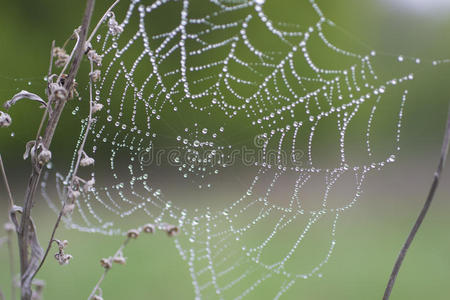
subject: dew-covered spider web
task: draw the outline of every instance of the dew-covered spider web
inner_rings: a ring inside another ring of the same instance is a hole
[[[180,254],[187,263],[196,297],[204,299],[242,299],[260,289],[267,289],[267,298],[278,298],[297,282],[313,276],[321,276],[321,269],[328,261],[336,245],[336,232],[339,221],[361,199],[363,186],[369,174],[393,162],[398,154],[402,116],[407,94],[405,83],[414,79],[412,73],[378,74],[377,64],[405,65],[407,58],[383,56],[360,45],[347,49],[338,45],[349,45],[347,38],[312,0],[291,1],[261,0],[158,0],[121,3],[107,19],[91,45],[102,56],[101,79],[95,85],[95,101],[105,106],[97,113],[84,151],[95,160],[95,166],[82,169],[85,180],[95,178],[95,185],[90,191],[82,190],[73,215],[64,219],[68,226],[79,230],[109,234],[120,234],[135,226],[147,223],[177,225],[180,229],[179,235],[173,238]],[[82,99],[72,112],[81,119],[80,135],[67,174],[57,174],[57,186],[62,200],[74,167],[79,146],[87,126],[87,95],[81,82],[79,90]],[[124,31],[115,35],[108,27],[108,20],[114,17]],[[58,211],[61,203],[47,196],[49,204]]]

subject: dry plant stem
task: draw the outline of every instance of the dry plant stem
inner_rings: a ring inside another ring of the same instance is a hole
[[[27,280],[23,276],[27,271],[30,261],[30,249],[31,247],[29,239],[31,222],[31,211],[34,204],[34,198],[38,185],[43,166],[32,161],[32,167],[25,198],[23,212],[21,220],[21,224],[18,233],[18,239],[21,267],[21,283],[22,300],[31,300],[31,280]],[[94,6],[95,0],[87,0],[87,4],[82,23],[79,35],[80,41],[76,47],[71,66],[68,76],[64,83],[64,88],[68,91],[72,88],[72,84],[80,66],[84,51],[84,45]],[[54,110],[48,121],[42,142],[45,148],[49,149],[60,117],[65,105],[67,98],[55,103]]]
[[[72,60],[73,57],[80,44],[80,37],[79,35],[75,30],[74,34],[76,37],[76,43],[66,63],[61,71],[57,81],[59,82],[66,69]],[[81,43],[81,45],[83,44],[85,43]]]
[[[448,152],[450,140],[450,108],[449,110],[445,134],[441,151],[440,159],[437,170],[434,174],[434,178],[428,195],[425,203],[416,221],[403,246],[399,254],[394,266],[383,297],[383,300],[388,300],[392,291],[394,285],[402,263],[411,244],[426,215],[429,208],[431,204],[436,191],[439,184],[441,174],[444,167]]]
[[[56,231],[59,226],[63,213],[63,211],[65,207],[65,203],[64,202],[63,206],[58,215],[57,220],[52,230],[52,233],[47,246],[44,254],[41,260],[39,265],[34,272],[32,276],[33,279],[35,276],[39,271],[43,265],[46,259],[51,248],[52,244],[55,239],[55,237]]]
[[[90,78],[89,85],[89,94],[90,98],[89,105],[89,113],[87,126],[84,135],[82,142],[79,149],[78,154],[77,160],[71,180],[71,187],[73,186],[75,178],[77,177],[77,175],[84,148],[92,123],[92,119],[93,99],[93,89],[92,78]],[[90,71],[92,74],[93,70],[93,63],[94,62],[90,61]]]
[[[53,57],[53,53],[55,46],[55,40],[53,40],[51,46],[50,57],[49,68],[47,76],[47,82],[50,83],[49,79],[52,74],[53,61],[54,55]]]
[[[12,300],[16,300],[16,287],[14,281],[15,274],[14,261],[14,257],[13,244],[12,239],[13,239],[11,231],[8,231],[7,236],[7,244],[9,256],[10,279],[11,281],[11,298]]]
[[[90,106],[89,113],[88,122],[82,143],[78,152],[78,156],[74,171],[71,178],[71,182],[70,186],[72,187],[74,183],[75,178],[76,178],[83,151],[84,151],[84,147],[87,137],[89,133],[92,122],[93,95],[92,86],[92,79],[90,79],[90,97],[89,108]],[[39,271],[47,257],[50,250],[55,237],[56,231],[59,226],[62,217],[64,212],[65,206],[67,201],[64,201],[61,209],[58,215],[57,220],[52,230],[52,233],[43,257],[38,267],[34,272],[33,277]],[[93,63],[94,62],[90,61],[90,67],[91,73],[93,70]]]
[[[7,244],[9,256],[10,280],[11,278],[11,299],[15,300],[16,298],[16,288],[14,282],[15,273],[14,266],[14,253],[12,245],[12,232],[8,231],[7,234]],[[7,191],[9,199],[9,207],[10,211],[12,210],[14,206],[14,202],[8,181],[5,170],[3,162],[1,155],[0,156],[0,166],[5,185],[5,187]],[[16,224],[16,222],[13,223]]]
[[[104,279],[105,279],[106,275],[110,269],[111,268],[105,268],[105,269],[96,285],[92,291],[88,298],[88,300],[91,300],[94,296],[99,288]],[[132,238],[128,237],[127,237],[120,247],[115,253],[113,257],[115,257],[121,253],[130,240]]]
[[[5,300],[3,292],[0,290],[0,300]]]
[[[45,121],[49,110],[49,108],[51,105],[50,100],[49,102],[48,100],[46,109],[42,117],[37,133],[36,132],[35,145],[39,144],[38,143],[38,140]],[[49,68],[47,77],[48,85],[50,82],[50,77],[52,72],[53,58],[53,52],[55,45],[55,41],[53,40],[51,45],[50,58]]]
[[[92,39],[102,23],[103,23],[106,18],[111,10],[120,2],[120,0],[116,0],[108,9],[102,17],[95,27],[87,40],[87,44],[89,44]]]
[[[2,158],[1,153],[0,156],[0,166],[6,189],[8,194],[9,200],[9,209],[11,210],[14,206],[14,202],[10,188],[6,174]]]

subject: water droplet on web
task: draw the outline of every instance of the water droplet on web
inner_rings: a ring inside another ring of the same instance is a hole
[[[10,136],[13,137],[15,136],[15,133],[13,132],[11,132]]]
[[[72,112],[72,115],[76,115],[78,113],[79,109],[79,108],[77,105]]]

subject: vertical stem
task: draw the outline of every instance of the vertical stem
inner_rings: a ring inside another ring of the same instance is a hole
[[[9,199],[9,207],[10,211],[13,207],[14,205],[14,202],[10,188],[6,174],[3,162],[1,154],[0,155],[0,166],[1,170],[5,185],[5,187],[7,191]]]
[[[12,244],[12,231],[8,229],[7,232],[7,242],[9,257],[10,276],[11,282],[11,299],[15,300],[16,298],[16,290],[14,282],[15,273],[14,266],[14,254]],[[10,188],[6,174],[6,173],[2,158],[0,153],[0,166],[5,185],[5,187],[7,191],[9,199],[9,206],[10,212],[14,206],[14,202]],[[0,299],[2,298],[1,296]]]
[[[394,285],[401,266],[406,254],[424,219],[432,202],[435,193],[439,184],[440,178],[447,156],[449,147],[450,139],[450,108],[449,110],[445,134],[441,151],[440,159],[437,170],[434,174],[434,178],[426,200],[424,205],[399,254],[394,266],[383,297],[383,300],[388,300],[392,291]]]
[[[31,217],[31,211],[34,204],[34,198],[38,185],[43,166],[35,162],[32,162],[32,169],[26,193],[20,227],[18,233],[18,239],[21,267],[21,284],[22,300],[31,300],[31,281],[27,274],[34,274],[33,270],[29,270],[31,249],[30,240],[30,234],[33,234],[30,229],[32,224]],[[95,0],[87,0],[87,3],[79,35],[80,39],[75,51],[70,70],[67,78],[64,83],[64,87],[68,93],[72,89],[74,79],[79,69],[84,52],[86,38],[88,29],[92,15]],[[42,142],[45,148],[49,149],[58,123],[67,99],[64,99],[55,103],[54,110],[49,119],[47,124]]]
[[[7,236],[7,243],[9,255],[10,278],[11,282],[11,298],[12,300],[16,300],[16,287],[14,281],[15,274],[14,261],[14,255],[12,243],[12,231],[8,231]]]
[[[96,293],[104,279],[105,279],[106,275],[110,269],[111,268],[105,268],[105,269],[97,283],[93,289],[90,295],[89,294],[88,300],[92,300]],[[127,237],[126,239],[115,253],[113,257],[115,257],[120,253],[121,253],[126,246],[130,240],[130,237]]]

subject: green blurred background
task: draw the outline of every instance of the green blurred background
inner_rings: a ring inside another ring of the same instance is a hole
[[[360,43],[366,44],[379,53],[389,53],[422,58],[425,63],[416,74],[417,80],[409,87],[410,92],[406,108],[401,144],[402,152],[397,162],[369,178],[364,194],[358,205],[346,213],[340,222],[337,234],[337,246],[330,261],[322,270],[323,277],[300,281],[285,295],[285,299],[380,299],[395,258],[426,196],[438,159],[450,94],[450,64],[433,69],[430,62],[435,58],[450,58],[450,7],[441,1],[431,0],[418,0],[408,3],[416,9],[407,8],[402,0],[348,0],[334,1],[318,0],[318,4],[327,16]],[[7,100],[18,90],[25,89],[41,93],[44,88],[44,75],[47,71],[50,42],[55,39],[60,45],[79,22],[84,8],[84,1],[1,1],[0,9],[0,99]],[[102,286],[105,299],[190,299],[194,297],[187,267],[170,240],[161,233],[154,236],[145,236],[130,244],[125,254],[129,258],[126,266],[117,266],[110,273]],[[449,198],[450,194],[449,173],[446,168],[435,202],[405,261],[392,295],[392,299],[450,299],[450,269]],[[75,257],[69,266],[60,267],[52,258],[47,262],[39,276],[47,282],[44,294],[45,299],[86,299],[102,271],[97,260],[112,254],[121,242],[121,237],[107,237],[62,229],[58,235],[70,241],[68,252]],[[40,119],[40,112],[30,105],[22,104],[10,110],[15,124],[9,128],[0,130],[0,152],[4,158],[15,198],[22,200],[29,170],[28,163],[21,160],[25,142],[32,138]],[[71,133],[77,133],[80,124],[69,117],[71,109],[67,108],[66,119],[59,128],[53,146],[61,157],[70,155],[72,148],[64,145],[74,139]],[[41,200],[35,211],[41,242],[47,239],[50,227],[55,217]],[[9,282],[7,253],[4,246],[0,251],[0,288],[9,295]],[[0,220],[3,224],[7,219],[7,200],[3,185],[0,186]],[[94,20],[98,19],[109,1],[97,1]],[[386,67],[386,72],[396,72]]]

